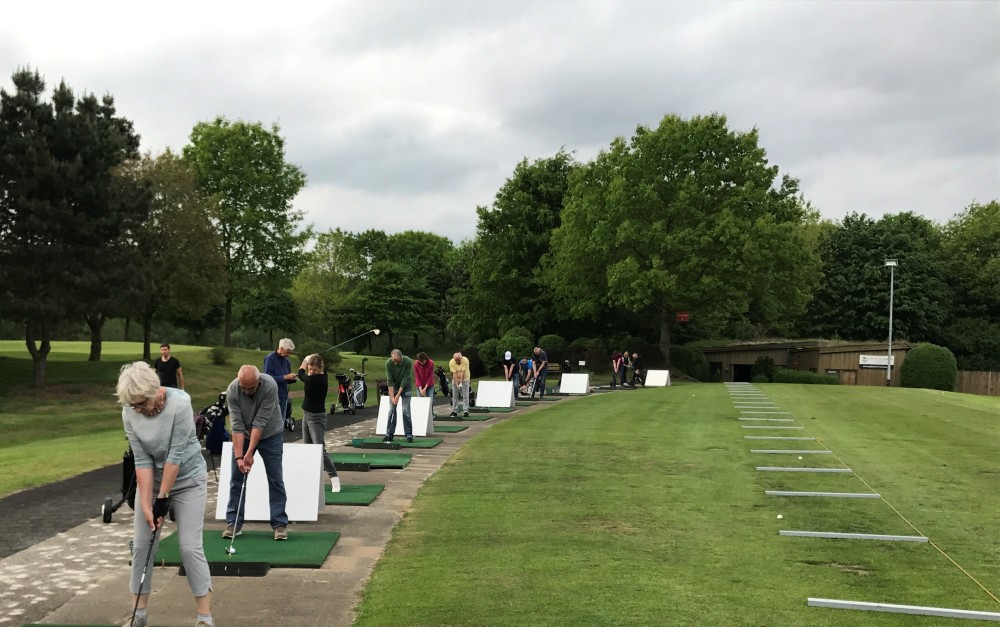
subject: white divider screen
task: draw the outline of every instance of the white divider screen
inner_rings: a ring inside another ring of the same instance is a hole
[[[427,436],[428,430],[433,423],[431,398],[411,397],[410,405],[412,432],[415,437],[422,437]],[[381,396],[376,427],[376,435],[387,435],[388,420],[390,408],[390,402],[388,396]],[[396,426],[394,436],[405,436],[403,421],[403,409],[401,405],[397,409]]]
[[[645,385],[647,387],[663,387],[671,385],[669,370],[649,370],[646,372]]]
[[[589,374],[583,373],[567,373],[561,375],[559,391],[560,394],[588,394],[590,390],[589,387]]]
[[[510,408],[514,406],[514,396],[513,383],[509,381],[482,381],[478,383],[476,403],[478,407],[495,408]]]
[[[290,521],[317,521],[319,511],[325,504],[323,476],[322,445],[293,443],[283,445],[282,465],[283,481],[287,497],[286,512]],[[268,480],[264,464],[259,453],[255,452],[253,465],[246,485],[245,502],[245,521],[270,521]],[[224,442],[219,473],[219,484],[215,518],[219,520],[225,520],[229,497],[233,454],[231,442]]]

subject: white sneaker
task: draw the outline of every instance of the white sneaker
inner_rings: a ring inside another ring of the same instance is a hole
[[[331,478],[331,492],[337,493],[341,491],[341,485],[339,476]]]

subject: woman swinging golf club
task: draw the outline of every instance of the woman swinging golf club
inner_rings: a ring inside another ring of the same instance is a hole
[[[211,578],[202,543],[202,533],[207,494],[207,469],[195,431],[190,397],[183,390],[162,388],[154,370],[144,362],[134,362],[121,368],[117,389],[125,431],[135,457],[137,489],[134,525],[134,546],[138,549],[133,559],[130,586],[134,601],[131,625],[141,627],[148,625],[147,606],[152,577],[147,572],[158,545],[159,531],[172,504],[177,523],[179,546],[189,585],[195,597],[197,616],[195,627],[210,627],[214,624],[211,615]]]

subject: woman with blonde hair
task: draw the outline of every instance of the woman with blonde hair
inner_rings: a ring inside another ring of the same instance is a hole
[[[130,585],[135,607],[132,625],[142,627],[148,625],[147,608],[152,572],[146,573],[151,556],[155,555],[164,518],[172,506],[176,518],[179,546],[189,586],[195,598],[197,617],[196,627],[210,627],[214,624],[211,614],[211,578],[202,543],[202,534],[207,496],[207,468],[196,435],[190,396],[182,390],[162,387],[157,374],[147,363],[140,361],[122,366],[117,386],[117,397],[122,406],[123,426],[135,459],[136,493],[133,542],[136,550],[132,565]]]
[[[298,379],[304,382],[305,394],[302,404],[303,414],[303,444],[318,444],[322,446],[322,454],[325,468],[330,478],[332,492],[341,492],[340,480],[335,467],[326,450],[325,443],[325,434],[327,417],[325,406],[328,389],[328,376],[325,372],[322,357],[318,354],[311,354],[304,358],[297,375]]]

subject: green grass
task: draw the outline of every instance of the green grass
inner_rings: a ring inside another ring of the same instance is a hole
[[[426,484],[397,528],[366,589],[355,625],[913,625],[945,624],[940,619],[807,608],[807,596],[1000,611],[1000,605],[929,544],[787,538],[777,536],[779,529],[915,534],[908,524],[882,500],[797,499],[765,496],[766,489],[829,489],[833,491],[867,491],[864,480],[942,549],[1000,597],[1000,399],[913,390],[831,386],[767,385],[764,391],[808,427],[804,435],[816,435],[860,476],[778,476],[753,470],[756,465],[841,465],[838,461],[749,453],[750,448],[808,448],[801,443],[748,441],[722,385],[703,384],[633,392],[627,397],[602,395],[560,404],[496,425],[463,446]],[[416,581],[431,581],[419,594],[400,595]]]
[[[121,420],[121,410],[114,397],[114,390],[120,365],[142,358],[142,344],[133,342],[104,342],[101,362],[88,362],[89,342],[54,342],[48,359],[47,386],[34,388],[32,361],[22,341],[0,341],[0,452],[0,497],[15,491],[38,486],[118,462],[126,446]],[[182,363],[186,389],[191,396],[195,412],[214,402],[235,376],[242,363],[261,365],[266,352],[234,349],[228,366],[217,366],[208,361],[208,348],[174,345],[172,352]],[[343,361],[332,370],[345,373],[350,366],[360,370],[361,356],[342,352]],[[297,416],[302,392],[300,385],[292,387],[291,397]],[[299,364],[294,354],[290,359],[294,368]],[[158,357],[158,346],[153,345],[154,357]]]

